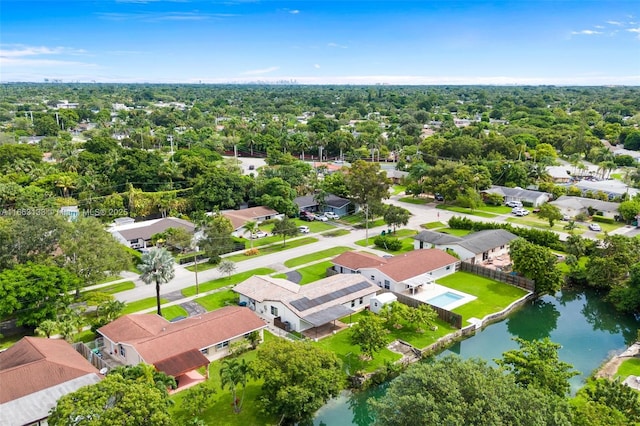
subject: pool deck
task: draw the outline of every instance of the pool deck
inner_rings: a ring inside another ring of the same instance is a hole
[[[460,296],[463,298],[439,307],[449,310],[454,309],[476,299],[476,297],[459,291],[433,283],[432,284],[428,284],[416,290],[414,294],[409,290],[402,293],[415,299],[428,303],[429,300],[446,293],[452,293]]]

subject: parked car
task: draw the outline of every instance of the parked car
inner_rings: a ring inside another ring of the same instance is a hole
[[[527,210],[523,208],[519,207],[514,207],[516,208],[512,209],[512,214],[516,215],[517,216],[525,216],[529,214],[530,212]]]
[[[327,222],[329,220],[325,215],[317,214],[315,216],[314,214],[314,219],[318,221]]]
[[[589,229],[589,230],[598,232],[602,230],[600,225],[596,223],[590,223],[588,227]]]
[[[263,238],[268,236],[268,234],[266,232],[262,231],[259,230],[251,235],[251,238],[254,239]]]
[[[248,166],[248,170],[255,170],[255,165],[251,164]]]
[[[565,214],[564,214],[562,218],[563,221],[570,221],[571,219],[571,217],[569,215]]]
[[[435,193],[434,197],[436,201],[440,201],[440,202],[444,201],[444,197],[443,195],[439,193]]]
[[[310,231],[309,227],[303,225],[298,227],[298,231],[301,233],[309,233]]]
[[[523,204],[519,201],[514,200],[510,200],[505,203],[506,206],[511,207],[518,208],[522,208],[523,206]]]
[[[339,217],[336,213],[332,212],[325,212],[324,215],[326,217],[330,220],[335,220],[339,219]]]
[[[315,215],[312,214],[312,213],[305,211],[304,211],[300,213],[300,219],[306,221],[311,221],[315,220]]]

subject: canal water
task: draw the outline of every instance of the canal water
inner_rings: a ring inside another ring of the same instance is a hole
[[[559,355],[562,360],[571,364],[581,374],[571,379],[572,394],[581,387],[585,378],[612,356],[623,351],[629,345],[635,341],[637,331],[640,326],[640,319],[615,312],[611,306],[601,301],[595,292],[573,291],[566,290],[553,296],[545,296],[529,303],[502,321],[492,324],[468,339],[460,341],[437,356],[456,354],[464,358],[476,357],[481,358],[495,365],[493,360],[501,357],[503,352],[519,347],[511,338],[518,337],[529,340],[548,337],[554,342],[562,345]],[[367,403],[367,398],[383,396],[386,386],[384,385],[378,388],[357,393],[346,392],[329,402],[318,411],[313,425],[322,426],[348,426],[352,425],[365,426],[372,424],[373,419]]]

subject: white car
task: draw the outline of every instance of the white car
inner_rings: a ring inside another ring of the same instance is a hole
[[[263,238],[268,236],[268,234],[263,231],[257,231],[257,232],[252,234],[251,237],[253,239]]]
[[[332,212],[326,212],[325,211],[324,216],[330,220],[335,220],[339,219],[339,217],[336,213]]]
[[[504,204],[507,206],[517,208],[522,208],[523,206],[523,205],[520,201],[516,201],[512,200],[513,201],[508,201]]]
[[[310,231],[309,227],[307,226],[299,226],[298,229],[299,232],[302,233],[309,233]]]
[[[589,230],[598,232],[602,230],[599,224],[594,223],[590,223],[588,227],[589,229]]]
[[[315,216],[315,220],[319,221],[326,222],[329,220],[325,215],[316,214]]]
[[[515,207],[517,208],[512,209],[512,214],[516,215],[517,216],[525,216],[529,214],[530,213],[529,211],[525,209],[520,207]]]

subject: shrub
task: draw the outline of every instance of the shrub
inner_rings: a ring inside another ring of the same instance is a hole
[[[586,221],[588,217],[589,216],[585,213],[582,212],[575,215],[576,222],[577,221]]]
[[[612,224],[616,221],[612,218],[610,218],[598,215],[594,215],[592,218],[593,221],[596,222],[611,224]]]
[[[257,255],[260,253],[258,248],[251,248],[253,249],[246,250],[244,253],[245,256],[252,256]]]
[[[402,247],[402,243],[399,239],[395,238],[390,238],[383,236],[377,236],[374,241],[375,246],[384,249],[394,251],[399,251]]]

